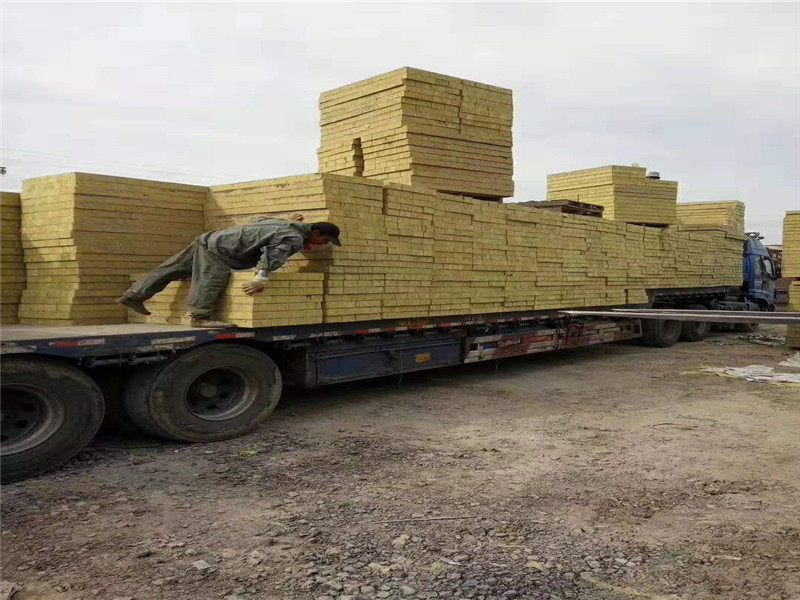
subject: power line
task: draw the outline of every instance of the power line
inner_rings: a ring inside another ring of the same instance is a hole
[[[236,177],[229,174],[216,175],[191,173],[174,169],[167,168],[155,165],[145,165],[115,161],[92,159],[77,160],[68,155],[59,154],[19,149],[5,148],[0,148],[0,152],[5,160],[9,158],[13,160],[45,162],[56,166],[74,169],[79,164],[96,165],[103,168],[126,169],[147,172],[153,172],[195,178],[201,178],[205,180],[218,179],[232,179]]]

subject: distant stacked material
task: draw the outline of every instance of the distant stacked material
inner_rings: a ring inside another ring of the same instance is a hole
[[[320,172],[363,177],[483,198],[497,199],[513,195],[512,127],[513,109],[511,90],[407,67],[323,93],[320,98],[322,137],[318,152]]]
[[[126,310],[114,302],[129,286],[131,273],[149,270],[187,245],[203,231],[203,209],[207,188],[203,187],[81,173],[72,173],[26,180],[22,186],[22,239],[28,276],[19,314],[22,324],[110,324],[127,322]]]
[[[554,174],[547,177],[548,200],[573,200],[604,206],[604,218],[611,220],[635,224],[656,225],[672,225],[677,223],[676,211],[678,182],[646,178],[647,170],[640,167],[606,166],[597,168]]]
[[[800,211],[790,211],[785,214],[784,222],[782,246],[782,277],[800,278]]]
[[[788,310],[792,312],[800,312],[800,281],[793,281],[790,285]],[[787,325],[787,346],[794,348],[800,348],[800,325]]]
[[[684,230],[729,229],[736,232],[744,232],[745,224],[745,206],[743,202],[737,201],[719,201],[715,202],[677,203],[677,217],[679,226]]]
[[[217,306],[216,317],[243,327],[262,327],[322,323],[323,273],[276,273],[269,282],[267,290],[250,296],[246,295],[239,289],[243,283],[252,279],[252,272],[239,272],[232,274],[228,287],[223,293]],[[172,282],[165,290],[147,302],[147,307],[153,314],[147,317],[129,310],[129,322],[185,325],[189,324],[187,305],[191,281]],[[145,273],[140,273],[130,278],[131,282],[135,281]]]
[[[21,239],[21,221],[20,194],[7,192],[0,192],[0,259],[0,305],[0,324],[14,324],[18,322],[18,315],[19,305],[26,278]]]

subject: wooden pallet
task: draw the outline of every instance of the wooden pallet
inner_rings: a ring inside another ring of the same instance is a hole
[[[543,209],[568,214],[575,214],[602,218],[604,206],[569,200],[555,200],[553,201],[531,201],[518,203],[520,205],[535,208]]]

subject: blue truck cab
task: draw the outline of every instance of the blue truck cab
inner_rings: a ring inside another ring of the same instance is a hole
[[[744,245],[743,260],[743,280],[742,291],[747,301],[757,304],[760,310],[774,311],[776,292],[775,282],[777,278],[775,267],[767,249],[761,240],[763,239],[758,232],[751,232],[746,234],[747,238]]]

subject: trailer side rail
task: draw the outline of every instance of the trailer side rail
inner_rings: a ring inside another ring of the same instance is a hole
[[[572,317],[595,317],[679,321],[702,321],[712,323],[746,323],[800,325],[800,313],[796,312],[727,311],[717,310],[648,309],[647,309],[627,309],[593,310],[574,310],[560,311],[565,315]]]

